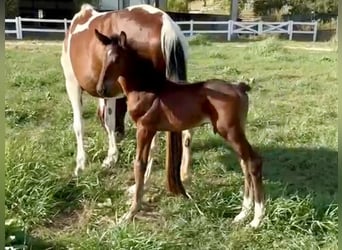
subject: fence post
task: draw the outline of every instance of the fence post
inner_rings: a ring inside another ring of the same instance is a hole
[[[67,20],[68,19],[64,18],[64,30],[66,34],[68,28],[67,24]]]
[[[22,23],[20,15],[18,18],[18,30],[19,38],[17,39],[21,39],[19,40],[23,39],[22,27]]]
[[[294,21],[290,20],[288,26],[289,40],[292,40],[293,32],[293,22]]]
[[[232,28],[233,27],[232,23],[233,21],[232,20],[228,20],[227,35],[227,40],[230,41],[231,40]]]
[[[261,35],[263,32],[263,25],[262,21],[259,21],[258,24],[258,35]]]
[[[19,19],[17,16],[15,19],[16,23],[15,21],[16,33],[16,38],[19,39],[20,39],[19,24]]]
[[[317,31],[318,23],[316,20],[315,23],[314,28],[313,41],[316,41],[317,35]]]
[[[193,35],[193,21],[191,18],[190,23],[190,37],[194,36]]]

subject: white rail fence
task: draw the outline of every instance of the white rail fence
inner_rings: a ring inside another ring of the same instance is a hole
[[[271,34],[287,34],[290,40],[292,40],[294,34],[307,34],[312,35],[314,41],[316,41],[317,35],[317,30],[318,22],[298,22],[294,21],[280,22],[265,22],[261,21],[255,22],[239,22],[230,20],[226,21],[195,21],[192,20],[188,21],[180,21],[176,22],[181,28],[183,33],[186,35],[192,36],[196,34],[227,34],[227,40],[230,41],[234,34],[250,34],[254,35]],[[5,34],[16,34],[16,39],[23,39],[23,32],[30,32],[65,33],[71,21],[66,19],[40,19],[15,17],[15,19],[5,19],[5,24],[10,23],[14,23],[15,29],[5,29]],[[58,23],[63,24],[63,28],[58,29],[44,28],[29,28],[23,27],[23,23]],[[197,28],[200,25],[216,26],[215,29],[210,30],[194,29],[195,24]],[[188,26],[188,29],[184,29],[184,26]],[[218,27],[222,27],[222,29],[218,29]]]

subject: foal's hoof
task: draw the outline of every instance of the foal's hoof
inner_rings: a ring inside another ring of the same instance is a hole
[[[261,220],[259,219],[254,218],[249,224],[248,227],[249,225],[249,227],[254,229],[259,228],[260,224],[261,224]]]
[[[237,216],[236,215],[232,222],[234,224],[240,223],[242,222],[247,218],[248,214],[244,212],[240,212]]]
[[[132,222],[134,217],[132,213],[130,212],[128,212],[125,214],[118,220],[117,225],[119,226],[123,226],[128,224]]]

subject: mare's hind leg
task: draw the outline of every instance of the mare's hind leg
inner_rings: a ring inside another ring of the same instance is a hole
[[[99,102],[101,108],[103,108],[103,124],[106,130],[108,137],[108,151],[107,155],[102,164],[103,167],[109,167],[116,163],[118,159],[118,152],[116,143],[115,132],[115,121],[116,99],[114,98],[110,98],[108,99],[100,99]]]
[[[243,167],[244,166],[251,179],[251,183],[247,174],[245,177],[245,183],[250,183],[252,188],[249,187],[248,197],[253,196],[254,200],[254,217],[250,225],[250,226],[255,228],[259,226],[261,222],[262,218],[264,214],[264,196],[262,180],[262,160],[260,156],[254,151],[252,147],[247,140],[245,135],[243,131],[239,125],[237,125],[227,129],[227,135],[226,139],[231,143],[234,150],[239,156],[243,162]],[[248,199],[245,203],[251,202]]]
[[[86,154],[84,148],[83,136],[84,134],[83,128],[82,109],[82,91],[78,83],[71,81],[66,80],[66,88],[68,96],[72,106],[73,114],[73,127],[75,134],[77,142],[76,168],[74,169],[74,173],[77,177],[81,170],[84,170],[85,166],[86,158]]]
[[[184,184],[188,184],[191,180],[190,163],[191,165],[191,142],[192,132],[189,130],[185,130],[183,131],[182,132],[182,142],[183,150],[182,154],[181,171],[181,179]]]
[[[144,182],[145,190],[149,187],[150,181],[150,173],[151,175],[152,166],[155,156],[156,152],[158,149],[158,139],[159,133],[156,133],[152,140],[151,144],[150,151],[148,159],[148,162],[144,178]],[[130,186],[127,191],[129,196],[132,196],[135,192],[136,188],[135,185]]]
[[[142,127],[138,127],[136,135],[137,143],[136,154],[136,158],[134,164],[134,172],[136,189],[133,197],[131,206],[128,212],[120,219],[119,223],[130,221],[136,215],[140,208],[143,196],[144,188],[144,177],[146,169],[150,148],[152,139],[155,135],[155,131],[151,131],[146,129]]]

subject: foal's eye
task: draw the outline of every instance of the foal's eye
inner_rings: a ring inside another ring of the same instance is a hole
[[[117,55],[112,55],[112,61],[113,63],[117,63],[118,61],[119,56]]]

